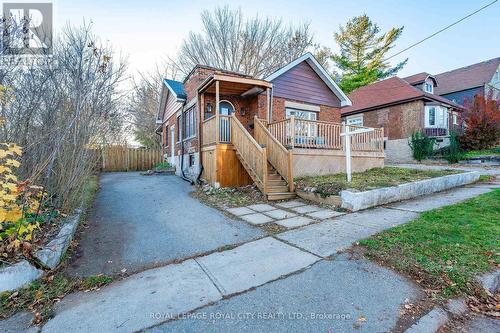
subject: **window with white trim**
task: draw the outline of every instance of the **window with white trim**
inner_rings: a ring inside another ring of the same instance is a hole
[[[432,94],[433,92],[433,84],[429,82],[426,81],[424,84],[424,91]]]
[[[449,114],[448,110],[446,107],[435,105],[425,106],[425,127],[430,128],[448,128]]]
[[[458,115],[455,113],[453,113],[452,117],[453,121],[453,125],[458,125]]]
[[[292,108],[286,108],[286,117],[287,119],[291,117],[292,115],[296,117],[295,118],[299,119],[312,120],[317,120],[317,112],[313,112],[309,111],[296,109]]]

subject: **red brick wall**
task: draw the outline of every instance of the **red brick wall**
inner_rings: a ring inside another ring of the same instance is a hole
[[[372,111],[364,112],[363,119],[363,125],[369,127],[384,127],[384,136],[391,140],[398,139],[408,138],[416,131],[422,128],[424,123],[424,105],[423,101],[414,101]]]

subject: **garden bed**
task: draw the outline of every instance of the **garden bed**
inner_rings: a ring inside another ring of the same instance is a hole
[[[346,182],[344,174],[301,178],[297,182],[297,194],[304,199],[336,206],[355,211],[393,202],[404,200],[423,195],[445,190],[450,188],[476,182],[479,178],[479,172],[464,172],[460,170],[420,170],[391,167],[372,169],[362,173],[354,173],[351,183]]]

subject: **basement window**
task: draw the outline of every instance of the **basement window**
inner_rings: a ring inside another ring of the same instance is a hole
[[[189,167],[193,167],[195,164],[195,158],[194,154],[189,154],[189,164],[188,162]]]

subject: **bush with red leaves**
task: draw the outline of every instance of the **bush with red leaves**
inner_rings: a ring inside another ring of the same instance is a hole
[[[465,102],[465,111],[463,111],[461,119],[464,125],[460,141],[462,147],[467,150],[477,150],[490,148],[500,143],[500,101],[499,96],[493,98],[491,92],[486,98],[482,95],[477,95],[472,102],[470,100]]]

